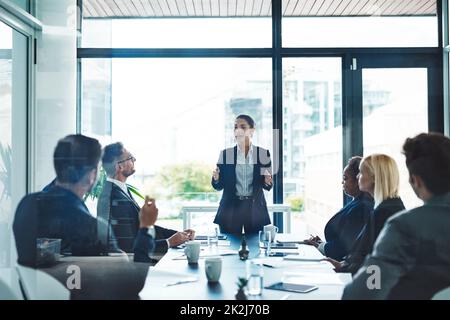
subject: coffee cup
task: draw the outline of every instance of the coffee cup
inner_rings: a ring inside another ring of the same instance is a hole
[[[270,231],[271,235],[271,242],[274,242],[276,235],[277,234],[279,229],[275,226],[270,224],[265,226],[264,227],[264,233]]]
[[[220,278],[222,269],[222,259],[219,257],[210,257],[212,258],[207,258],[205,261],[205,271],[208,282],[218,282]]]
[[[198,263],[199,258],[200,254],[200,242],[193,241],[189,241],[185,243],[185,254],[187,258],[189,264],[194,264]]]

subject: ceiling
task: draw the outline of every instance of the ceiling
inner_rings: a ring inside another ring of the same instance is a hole
[[[271,0],[83,0],[83,18],[159,18],[182,17],[264,17],[271,16]],[[283,16],[306,17],[329,16],[422,16],[436,15],[436,0],[283,0],[282,4]]]

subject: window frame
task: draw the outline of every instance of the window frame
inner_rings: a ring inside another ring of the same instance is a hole
[[[368,56],[377,57],[383,56],[394,61],[401,61],[406,56],[408,61],[424,58],[428,61],[427,65],[433,66],[432,78],[439,87],[429,87],[429,93],[433,90],[433,99],[429,103],[429,127],[435,131],[448,132],[450,117],[448,109],[448,89],[444,88],[444,73],[442,68],[444,57],[443,42],[443,21],[448,21],[448,12],[442,10],[447,6],[447,1],[437,0],[438,38],[438,47],[358,48],[282,48],[282,1],[272,1],[272,48],[227,48],[219,49],[197,48],[178,48],[174,49],[160,48],[155,49],[135,48],[81,48],[79,38],[77,55],[78,61],[78,71],[77,132],[81,133],[82,105],[81,61],[85,58],[228,58],[272,58],[272,72],[273,116],[272,127],[274,131],[273,144],[273,159],[278,159],[279,174],[274,175],[273,204],[283,203],[283,85],[282,74],[284,58],[305,57],[340,57],[342,62],[342,103],[343,165],[350,156],[362,151],[362,106],[358,107],[358,99],[363,97],[355,96],[355,73],[350,67],[354,58],[360,59]],[[283,233],[283,213],[274,213],[274,222]],[[431,107],[430,103],[443,106],[439,111]],[[446,92],[447,101],[444,107],[444,100],[439,98]],[[82,15],[82,0],[76,0]],[[380,67],[388,60],[381,60]],[[83,31],[80,24],[78,30]],[[445,50],[450,51],[449,46]]]

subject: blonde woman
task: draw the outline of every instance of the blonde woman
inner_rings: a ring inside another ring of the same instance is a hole
[[[399,196],[399,174],[397,165],[394,159],[384,154],[373,154],[363,159],[360,165],[360,172],[358,176],[358,181],[359,189],[369,193],[374,199],[374,210],[370,217],[368,222],[362,230],[348,256],[346,256],[344,261],[340,262],[331,259],[327,259],[335,266],[335,270],[339,272],[350,272],[354,274],[362,264],[366,256],[372,251],[375,241],[388,218],[405,209],[404,205]]]

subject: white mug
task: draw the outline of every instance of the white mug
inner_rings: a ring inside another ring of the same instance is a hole
[[[189,241],[185,243],[185,254],[187,258],[189,264],[194,264],[198,263],[200,252],[200,242],[193,241]]]
[[[270,231],[271,233],[271,242],[274,242],[276,234],[277,234],[279,229],[275,226],[270,224],[265,226],[264,227],[264,233]]]
[[[206,276],[209,282],[217,282],[219,281],[222,269],[222,259],[219,257],[210,257],[212,258],[207,258],[205,261],[205,270]]]

